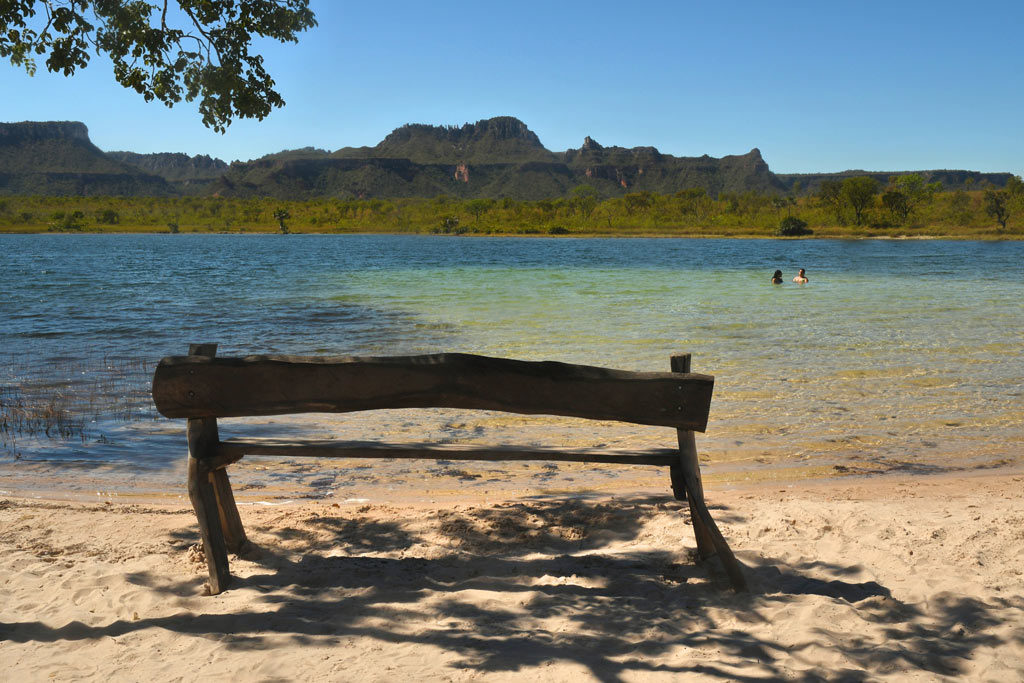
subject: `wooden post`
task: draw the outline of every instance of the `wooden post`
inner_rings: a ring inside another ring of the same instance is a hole
[[[201,418],[187,420],[187,435],[189,452],[188,463],[188,493],[198,519],[205,557],[208,565],[210,594],[215,595],[226,589],[230,579],[227,551],[217,496],[212,480],[209,459],[216,455],[216,450],[219,440],[216,418]],[[192,344],[188,355],[215,356],[216,344]]]
[[[226,469],[222,467],[211,470],[210,477],[216,496],[218,510],[227,549],[236,555],[240,553],[247,540],[234,497]]]
[[[732,552],[723,536],[712,518],[704,500],[693,495],[693,491],[701,484],[693,476],[692,472],[683,471],[683,475],[687,490],[690,494],[691,508],[696,510],[697,515],[702,521],[711,539],[714,548],[736,592],[746,591],[748,588],[742,571],[742,567]]]
[[[702,559],[706,559],[715,553],[713,542],[695,506],[695,499],[704,500],[698,455],[693,431],[677,429],[677,438],[679,450],[679,464],[670,469],[673,492],[676,500],[688,500],[691,515],[691,519],[697,543],[698,556]],[[691,373],[691,354],[684,353],[670,356],[671,371],[681,373]],[[696,486],[690,496],[686,494],[685,472],[693,473]]]
[[[710,514],[705,502],[698,458],[693,431],[678,429],[677,436],[679,451],[679,464],[670,468],[673,492],[677,500],[687,499],[689,505],[691,520],[696,539],[699,559],[706,559],[717,553],[735,590],[740,591],[747,591],[747,585],[739,564]],[[691,353],[671,355],[670,362],[672,372],[685,373],[691,372]]]
[[[209,477],[215,493],[219,518],[227,549],[236,554],[240,552],[247,540],[230,484],[229,478],[226,470],[223,466],[214,466],[208,457],[203,460],[209,467]],[[190,355],[201,355],[211,357],[215,356],[217,344],[196,344],[190,346]],[[212,442],[215,447],[219,444],[219,436],[217,432],[216,420],[212,420],[214,437]]]

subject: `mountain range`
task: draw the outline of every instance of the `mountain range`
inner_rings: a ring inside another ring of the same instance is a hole
[[[86,126],[79,122],[36,122],[0,123],[0,194],[65,195],[274,197],[279,199],[431,197],[545,199],[568,196],[579,185],[590,185],[602,198],[640,191],[670,193],[700,187],[715,197],[722,192],[807,193],[816,191],[823,180],[870,174],[885,184],[890,176],[915,172],[929,182],[941,182],[945,189],[1005,185],[1011,174],[950,170],[865,172],[857,170],[816,174],[777,174],[772,172],[756,147],[743,155],[684,157],[663,154],[653,147],[606,147],[586,136],[580,148],[555,153],[545,148],[536,134],[515,117],[497,117],[458,127],[411,124],[398,128],[373,147],[344,147],[333,152],[311,147],[284,151],[245,162],[228,163],[205,155],[191,156],[179,153],[140,154],[122,151],[104,152],[91,143]]]

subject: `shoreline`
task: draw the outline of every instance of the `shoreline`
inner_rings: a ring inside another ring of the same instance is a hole
[[[392,471],[383,471],[378,460],[339,463],[332,459],[292,459],[269,456],[251,456],[228,468],[238,506],[283,506],[312,502],[329,503],[355,501],[377,504],[401,504],[428,505],[445,501],[455,504],[525,497],[540,499],[574,499],[597,495],[615,495],[617,491],[644,491],[654,495],[670,495],[670,476],[665,468],[638,466],[627,467],[561,463],[558,469],[543,461],[492,463],[489,469],[475,468],[475,461],[402,461],[419,463],[405,468],[414,483],[391,479]],[[1024,463],[1006,460],[1001,464],[959,465],[941,471],[861,470],[847,466],[789,467],[783,462],[757,472],[738,470],[717,471],[713,463],[701,463],[705,490],[727,495],[779,488],[814,489],[842,486],[886,486],[904,481],[929,482],[983,478],[1024,476]],[[80,482],[76,489],[54,488],[52,471],[19,472],[17,463],[0,463],[0,471],[8,479],[0,498],[78,505],[98,502],[139,505],[189,505],[182,457],[180,481],[123,480],[114,486],[107,478],[76,477],[81,473],[54,460],[51,467]],[[300,481],[290,470],[301,470],[304,478],[332,478],[331,489]],[[351,472],[370,467],[369,474]],[[21,474],[22,481],[12,479]]]
[[[726,233],[676,232],[575,232],[567,234],[497,232],[475,232],[460,234],[441,234],[429,232],[397,231],[291,231],[285,234],[275,230],[219,231],[208,230],[182,231],[173,234],[165,230],[141,230],[94,230],[72,231],[29,230],[21,231],[0,230],[0,235],[186,235],[222,236],[229,235],[242,237],[259,236],[279,236],[283,237],[312,235],[340,237],[353,236],[418,236],[436,238],[502,238],[543,239],[753,239],[788,241],[811,240],[880,240],[903,241],[933,240],[956,241],[1014,242],[1024,240],[1024,233],[936,234],[919,235],[907,234],[869,234],[855,233],[821,234],[793,237],[759,233],[730,232]]]
[[[1024,472],[918,476],[707,490],[711,510],[743,565],[752,591],[734,595],[715,561],[697,564],[686,505],[646,490],[624,490],[568,499],[526,497],[430,502],[307,501],[277,506],[244,505],[239,512],[253,546],[231,562],[236,583],[218,597],[202,596],[206,567],[196,549],[196,521],[188,504],[56,503],[0,496],[0,549],[6,599],[0,607],[0,654],[10,677],[21,679],[175,680],[222,674],[248,679],[449,680],[628,680],[834,678],[885,680],[953,677],[964,680],[1014,680],[1024,673],[1024,519]]]

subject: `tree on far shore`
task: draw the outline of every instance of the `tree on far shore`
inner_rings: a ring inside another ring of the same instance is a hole
[[[841,195],[854,211],[856,225],[862,224],[865,211],[873,202],[878,189],[878,182],[870,176],[847,177],[842,181],[841,190]]]
[[[264,118],[284,103],[259,54],[249,53],[254,38],[271,38],[281,42],[297,42],[297,34],[317,25],[308,0],[165,0],[161,2],[102,0],[0,0],[0,55],[33,75],[36,70],[35,56],[44,56],[47,70],[69,76],[90,63],[90,48],[111,58],[116,82],[141,94],[147,101],[158,100],[170,106],[183,100],[199,100],[198,108],[205,126],[223,133],[235,118]]]
[[[280,230],[284,234],[288,234],[289,232],[286,222],[291,217],[288,210],[284,208],[279,208],[273,212],[274,219],[278,222]]]
[[[1010,193],[1006,190],[986,190],[984,194],[984,207],[986,214],[993,218],[999,223],[1001,230],[1005,230],[1010,215],[1009,206]]]
[[[495,200],[491,199],[478,198],[467,201],[466,207],[474,216],[474,221],[476,225],[479,225],[481,215],[491,209],[495,203]]]
[[[943,188],[940,182],[926,183],[919,173],[911,173],[891,177],[889,187],[882,197],[883,204],[889,211],[895,221],[902,224],[922,206],[931,202],[936,194]]]
[[[589,185],[584,184],[575,187],[572,191],[572,197],[571,202],[574,210],[579,212],[584,219],[589,218],[598,204],[599,201],[596,189]]]
[[[895,223],[902,224],[907,220],[910,212],[910,206],[907,198],[905,194],[897,190],[888,190],[882,196],[882,203],[889,212]]]
[[[1020,176],[1012,175],[1008,180],[1004,188],[1011,197],[1024,197],[1024,180],[1022,180]]]
[[[842,190],[842,183],[837,180],[824,180],[820,185],[818,197],[822,204],[828,206],[831,210],[838,224],[843,224],[843,210],[845,202]]]

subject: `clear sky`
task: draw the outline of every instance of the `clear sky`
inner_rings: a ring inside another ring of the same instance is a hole
[[[0,121],[79,120],[87,124],[93,142],[103,150],[203,153],[231,161],[292,148],[373,145],[403,123],[458,124],[508,114],[522,119],[551,151],[580,146],[586,134],[605,145],[651,145],[666,153],[685,156],[742,154],[757,146],[775,172],[957,168],[1024,173],[1024,42],[1024,3],[1019,0],[962,2],[899,0],[885,2],[643,1],[520,0],[508,3],[432,1],[353,2],[313,0],[320,27],[301,35],[299,44],[260,43],[260,49],[287,105],[262,122],[237,121],[224,136],[205,129],[194,106],[184,102],[169,110],[115,84],[108,61],[98,58],[72,79],[39,71],[34,77],[0,62]]]

